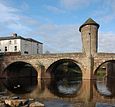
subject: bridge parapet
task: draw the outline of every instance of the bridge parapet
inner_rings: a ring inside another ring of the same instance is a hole
[[[82,53],[60,53],[62,54],[58,53],[60,54],[46,54],[32,55],[24,55],[10,56],[5,56],[4,58],[8,59],[6,58],[10,59],[8,58],[15,59],[26,59],[24,60],[29,59],[43,58],[51,58],[64,57],[70,57],[68,58],[73,57],[82,57],[86,55]]]

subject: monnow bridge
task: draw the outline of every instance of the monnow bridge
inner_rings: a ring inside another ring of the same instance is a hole
[[[82,42],[82,52],[80,53],[70,53],[48,54],[32,55],[28,55],[22,56],[24,55],[18,56],[20,55],[14,56],[2,56],[0,60],[0,65],[1,73],[3,73],[6,68],[11,65],[12,65],[17,62],[24,62],[29,64],[33,66],[33,68],[37,71],[38,75],[38,78],[48,78],[49,76],[47,73],[48,70],[53,71],[54,68],[58,66],[58,64],[65,62],[71,62],[76,64],[77,65],[78,65],[82,72],[82,78],[85,79],[95,79],[95,75],[98,68],[104,63],[110,61],[114,61],[115,59],[115,53],[99,53],[97,52],[98,46],[98,32],[99,24],[94,21],[90,17],[85,23],[80,26],[79,31],[81,32]]]

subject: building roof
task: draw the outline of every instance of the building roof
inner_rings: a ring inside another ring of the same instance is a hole
[[[81,33],[81,28],[86,25],[96,25],[99,29],[99,24],[95,22],[92,18],[89,18],[89,19],[85,21],[85,23],[80,26],[79,30]]]
[[[17,34],[13,34],[12,36],[6,37],[0,37],[0,42],[2,40],[6,40],[17,39],[21,39],[26,40],[31,42],[35,42],[40,44],[44,44],[40,42],[31,38],[25,38],[21,36],[17,36]]]

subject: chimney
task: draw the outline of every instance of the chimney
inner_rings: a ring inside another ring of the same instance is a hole
[[[13,33],[12,35],[13,37],[17,37],[17,33]]]

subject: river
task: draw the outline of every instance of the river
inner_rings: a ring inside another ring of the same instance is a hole
[[[115,107],[115,79],[106,78],[97,80],[86,80],[78,79],[74,80],[61,79],[63,80],[57,79],[59,80],[51,79],[37,79],[37,77],[24,77],[20,78],[10,78],[0,79],[0,98],[2,99],[6,97],[11,97],[18,96],[22,98],[30,98],[37,99],[41,102],[45,104],[45,107]]]

